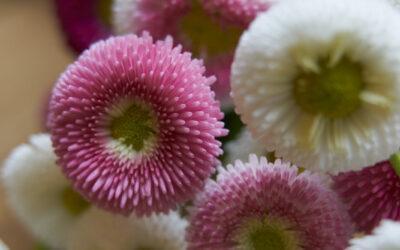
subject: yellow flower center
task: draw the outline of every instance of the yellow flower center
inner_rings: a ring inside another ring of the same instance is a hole
[[[196,0],[192,2],[192,7],[190,11],[182,20],[180,29],[186,39],[190,41],[191,45],[191,51],[197,56],[205,54],[212,55],[222,54],[229,51],[233,51],[235,48],[242,32],[241,28],[230,26],[223,26],[206,13],[198,1]]]
[[[238,238],[238,242],[242,249],[251,250],[296,250],[301,249],[299,242],[298,236],[296,232],[292,231],[283,223],[277,220],[272,220],[267,219],[263,220],[251,220],[241,231]]]
[[[129,148],[131,148],[138,152],[144,149],[147,142],[154,138],[156,134],[157,129],[156,124],[156,120],[155,116],[150,108],[144,105],[138,103],[134,103],[126,109],[118,116],[113,118],[110,126],[111,136]]]
[[[85,211],[90,207],[90,203],[85,200],[81,195],[76,192],[70,187],[64,189],[61,195],[62,201],[64,207],[70,214],[74,216],[78,216],[79,215]]]
[[[328,64],[328,60],[322,60],[315,64],[314,70],[303,70],[295,80],[294,87],[294,96],[297,103],[303,110],[311,114],[320,114],[329,118],[342,118],[350,115],[359,108],[361,101],[360,97],[365,85],[362,74],[362,69],[360,65],[345,58],[344,57],[341,61],[332,66]]]

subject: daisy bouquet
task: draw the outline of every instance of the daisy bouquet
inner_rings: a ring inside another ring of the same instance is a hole
[[[400,249],[400,19],[399,1],[381,0],[116,0],[65,1],[55,0],[56,12],[67,42],[77,54],[75,62],[68,66],[53,86],[46,114],[46,131],[31,136],[27,143],[16,147],[4,162],[2,177],[9,205],[35,238],[49,249],[155,249],[159,250],[200,249],[289,250]]]

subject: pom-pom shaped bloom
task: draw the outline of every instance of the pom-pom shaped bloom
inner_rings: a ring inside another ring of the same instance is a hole
[[[239,25],[249,21],[249,11],[254,16],[257,10],[261,10],[262,0],[254,0],[248,1],[238,0],[237,3],[228,4],[233,1],[222,1],[225,3],[210,3],[206,4],[207,10],[211,10],[216,6],[223,8],[231,6],[227,11],[221,11],[225,14],[221,16],[218,10],[214,9],[216,13],[207,12],[202,5],[201,1],[173,0],[116,0],[114,3],[114,28],[120,34],[130,33],[131,32],[139,34],[143,31],[148,31],[151,35],[157,39],[162,39],[167,35],[172,35],[175,40],[183,44],[185,48],[205,60],[205,64],[209,70],[206,74],[218,76],[217,81],[213,87],[217,94],[217,98],[228,108],[232,106],[232,102],[229,96],[230,88],[230,78],[226,76],[229,75],[234,51],[236,47],[239,37],[245,26],[246,25]],[[240,6],[239,12],[228,11]],[[230,20],[239,20],[235,22],[226,22],[225,19]],[[252,7],[260,6],[256,8]]]
[[[394,154],[389,161],[379,162],[373,166],[367,167],[360,171],[353,171],[340,174],[334,177],[334,188],[347,206],[349,213],[356,225],[357,229],[361,231],[370,232],[373,228],[377,226],[382,219],[400,220],[400,162],[398,154]]]
[[[94,249],[98,250],[121,249],[146,249],[169,250],[182,250],[186,249],[186,243],[184,238],[187,221],[181,218],[178,214],[174,212],[167,215],[153,215],[149,217],[137,218],[134,216],[128,218],[98,210],[92,209],[83,215],[79,222],[75,225],[73,230],[70,235],[67,249],[72,250],[90,250]]]
[[[88,48],[92,43],[110,36],[111,34],[111,12],[112,0],[55,0],[56,7],[60,23],[62,27],[69,45],[78,53],[79,53]]]
[[[221,168],[216,182],[210,181],[206,186],[205,190],[195,201],[187,234],[189,249],[344,249],[351,234],[351,228],[347,214],[342,208],[335,193],[327,188],[322,182],[320,177],[307,171],[299,174],[296,166],[290,166],[278,160],[269,164],[264,156],[259,160],[255,155],[251,155],[248,164],[237,160],[234,166],[228,164],[227,169]]]
[[[18,217],[31,231],[36,237],[53,248],[59,249],[65,247],[66,239],[70,229],[78,219],[80,214],[88,208],[89,204],[73,191],[57,165],[55,164],[56,158],[53,152],[51,144],[50,136],[45,134],[32,136],[29,144],[18,146],[11,154],[5,162],[2,174],[2,180],[4,184],[9,202]]]
[[[378,227],[374,229],[373,234],[359,238],[354,239],[350,241],[351,246],[347,249],[350,250],[393,250],[400,249],[400,223],[388,220],[384,220]]]
[[[223,116],[210,88],[215,79],[202,76],[205,70],[200,61],[191,59],[190,53],[181,53],[181,47],[173,47],[171,38],[153,43],[151,37],[146,34],[142,37],[131,35],[113,38],[95,44],[87,51],[63,74],[54,88],[51,102],[49,121],[56,153],[65,173],[77,189],[90,200],[102,207],[120,213],[128,214],[134,211],[139,215],[155,212],[166,212],[180,203],[191,199],[203,186],[205,181],[214,170],[217,163],[217,156],[221,154],[220,143],[215,137],[226,135],[226,131],[221,120]]]
[[[394,32],[400,29],[400,15],[386,1],[368,0],[306,0],[281,1],[265,13],[260,14],[242,38],[237,50],[232,69],[232,91],[236,109],[254,137],[259,139],[265,146],[267,151],[275,151],[277,156],[309,169],[333,172],[359,169],[389,157],[400,146],[400,59],[395,52],[400,50],[400,32]]]

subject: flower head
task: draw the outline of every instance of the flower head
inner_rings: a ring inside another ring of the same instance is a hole
[[[233,106],[229,97],[230,87],[230,81],[229,77],[231,64],[234,51],[241,33],[243,30],[242,21],[236,22],[227,22],[221,19],[234,20],[244,18],[249,19],[249,16],[241,16],[241,14],[248,14],[248,10],[255,15],[256,9],[261,11],[262,7],[253,8],[253,6],[261,6],[262,0],[242,1],[235,1],[242,4],[234,4],[235,7],[241,7],[242,12],[224,12],[224,18],[216,13],[207,12],[205,9],[210,10],[215,6],[222,8],[230,5],[227,3],[208,3],[203,6],[203,1],[171,0],[116,0],[114,4],[114,26],[116,31],[120,34],[130,33],[131,32],[139,34],[143,31],[148,31],[151,35],[157,39],[161,39],[168,35],[172,35],[176,41],[182,43],[186,49],[205,60],[209,75],[215,74],[218,78],[213,87],[216,91],[218,100],[221,100],[226,107]]]
[[[227,169],[221,168],[216,182],[211,181],[207,184],[204,192],[199,196],[194,205],[187,234],[189,249],[267,249],[297,249],[343,249],[346,245],[351,233],[351,227],[347,216],[334,192],[326,187],[319,176],[306,171],[300,174],[295,166],[290,166],[278,160],[270,164],[263,156],[260,160],[253,154],[247,164],[237,160],[234,166],[228,165]]]
[[[360,171],[353,171],[340,174],[334,177],[334,188],[345,203],[346,204],[351,217],[359,231],[370,232],[373,228],[377,226],[382,219],[400,220],[400,161],[397,154],[392,156],[390,161],[379,162],[373,166],[367,167]]]
[[[347,250],[391,250],[400,249],[400,223],[388,220],[383,220],[377,228],[375,228],[372,235],[368,235],[363,237],[354,239],[350,241],[350,246]]]
[[[61,248],[65,247],[66,239],[70,229],[78,219],[80,214],[84,212],[90,205],[73,191],[56,164],[56,157],[53,152],[51,144],[50,136],[44,134],[32,136],[29,144],[25,144],[18,147],[14,150],[5,162],[2,174],[2,180],[6,190],[8,201],[18,217],[31,231],[34,235],[45,243],[54,248]]]
[[[236,108],[254,136],[270,151],[275,151],[277,156],[310,169],[334,172],[357,169],[384,159],[397,150],[400,144],[400,58],[394,52],[400,49],[400,34],[395,31],[400,29],[400,16],[386,1],[366,0],[306,0],[281,1],[267,12],[259,15],[241,39],[232,68],[232,92]]]
[[[110,25],[111,7],[112,0],[55,0],[59,20],[69,44],[77,53],[79,53],[86,49],[93,43],[101,39],[108,38],[111,34]]]
[[[200,61],[191,59],[190,53],[181,53],[181,47],[173,47],[171,38],[153,43],[152,38],[146,34],[142,37],[131,35],[112,38],[94,45],[87,51],[63,74],[54,88],[51,102],[49,121],[56,153],[64,172],[82,194],[99,206],[115,212],[128,214],[134,211],[140,215],[155,212],[167,212],[179,203],[189,200],[203,187],[205,181],[214,170],[218,156],[222,151],[216,137],[225,135],[226,131],[221,120],[223,116],[210,88],[215,79],[202,76],[205,70]]]
[[[86,213],[75,226],[70,235],[67,249],[72,250],[90,250],[94,249],[98,250],[119,249],[146,249],[169,250],[182,250],[186,249],[186,243],[184,237],[185,229],[187,225],[187,221],[181,218],[177,213],[173,212],[167,215],[153,215],[149,217],[138,218],[134,216],[128,218],[98,210],[93,209]]]

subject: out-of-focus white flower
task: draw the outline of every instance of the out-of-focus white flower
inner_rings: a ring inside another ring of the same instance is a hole
[[[266,152],[265,149],[260,142],[253,138],[248,130],[244,128],[239,134],[236,139],[227,143],[225,147],[225,152],[227,155],[227,163],[233,164],[236,160],[240,160],[244,162],[248,160],[250,154],[254,154],[258,156],[264,156]]]
[[[278,3],[268,11],[259,15],[242,37],[236,53],[232,71],[232,92],[236,108],[254,137],[262,143],[267,151],[275,151],[276,156],[306,168],[334,173],[339,171],[354,170],[370,165],[387,158],[399,148],[400,140],[400,58],[397,54],[400,48],[400,15],[388,2],[377,0],[291,0]]]
[[[350,241],[350,246],[347,250],[396,250],[400,249],[400,223],[398,222],[388,220],[384,220],[378,227],[374,229],[373,234],[359,238],[354,239]]]
[[[49,135],[45,134],[31,136],[30,143],[21,145],[14,150],[5,162],[2,174],[2,180],[4,184],[10,205],[14,210],[19,218],[32,232],[35,236],[46,244],[53,248],[64,248],[69,230],[79,217],[78,214],[84,210],[88,205],[80,196],[73,192],[65,177],[62,174],[60,169],[56,164],[56,158],[53,152]]]
[[[186,243],[184,237],[187,224],[186,220],[182,219],[177,213],[173,212],[167,215],[153,215],[149,217],[138,218],[134,216],[128,218],[96,209],[92,209],[85,213],[70,233],[67,250],[90,250],[94,249],[99,250],[141,249],[174,250],[186,249]]]
[[[397,8],[399,8],[400,10],[400,0],[388,0],[391,4]]]
[[[9,249],[1,239],[0,242],[0,250],[9,250]]]
[[[114,0],[113,8],[113,12],[115,13],[113,16],[114,27],[115,31],[119,34],[125,34],[131,32],[135,32],[136,30],[135,23],[133,22],[128,21],[130,20],[134,20],[137,8],[137,0]]]

